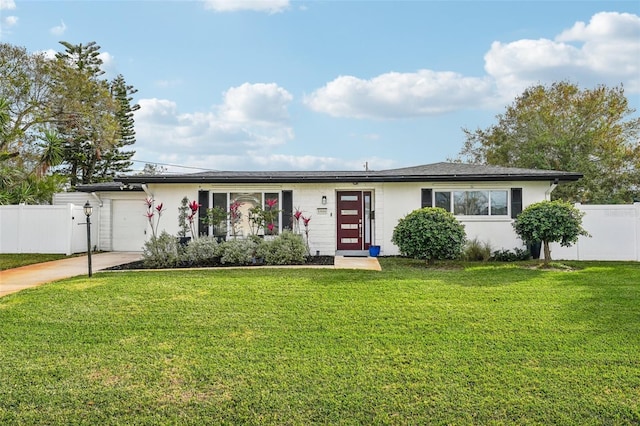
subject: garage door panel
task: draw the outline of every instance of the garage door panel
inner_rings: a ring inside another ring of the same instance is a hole
[[[114,200],[112,204],[113,220],[112,237],[113,251],[141,251],[146,240],[146,236],[145,232],[147,227],[146,206],[143,200]]]

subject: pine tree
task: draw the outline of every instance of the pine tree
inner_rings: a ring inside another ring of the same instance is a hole
[[[57,132],[65,141],[65,155],[64,162],[67,166],[65,171],[69,177],[71,186],[75,186],[79,183],[88,184],[99,180],[98,164],[102,159],[102,155],[115,147],[119,138],[119,123],[117,117],[118,106],[111,94],[108,82],[98,78],[104,73],[101,69],[102,61],[99,56],[99,46],[92,42],[86,44],[72,45],[66,41],[60,43],[67,48],[65,52],[57,54],[57,78],[55,89],[57,96],[54,105],[54,114],[57,119]]]
[[[64,53],[60,52],[56,53],[56,58],[67,61],[80,71],[84,72],[96,79],[105,72],[100,68],[103,63],[99,56],[99,51],[101,47],[93,40],[85,45],[81,43],[77,45],[72,45],[71,43],[64,41],[59,41],[66,49]]]
[[[138,92],[131,85],[127,85],[123,75],[118,75],[111,83],[111,94],[117,105],[116,118],[119,124],[119,135],[113,148],[104,153],[101,160],[98,165],[99,175],[99,180],[104,181],[110,181],[117,175],[131,171],[133,164],[131,160],[136,151],[124,151],[123,149],[135,143],[134,113],[141,107],[137,104],[132,105],[133,98],[130,96]]]

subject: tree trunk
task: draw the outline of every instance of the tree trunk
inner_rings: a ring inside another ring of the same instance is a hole
[[[544,248],[544,264],[547,265],[548,265],[551,260],[551,253],[549,245],[549,242],[545,240],[544,242],[543,240]]]

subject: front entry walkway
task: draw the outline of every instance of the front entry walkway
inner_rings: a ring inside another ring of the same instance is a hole
[[[335,256],[334,261],[334,267],[337,269],[361,269],[381,271],[381,268],[377,258],[375,257],[355,257]]]

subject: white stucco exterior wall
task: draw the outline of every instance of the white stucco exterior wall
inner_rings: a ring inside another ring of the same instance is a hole
[[[544,200],[550,187],[550,182],[532,182],[514,181],[512,182],[470,182],[448,183],[444,182],[384,183],[289,184],[149,184],[148,189],[153,195],[157,203],[162,202],[165,209],[158,228],[175,235],[178,231],[178,210],[182,197],[186,196],[191,200],[198,200],[198,190],[220,193],[231,192],[277,192],[291,189],[293,196],[293,207],[301,209],[304,215],[311,218],[309,240],[311,252],[326,255],[334,255],[336,250],[336,195],[338,191],[371,191],[375,213],[374,230],[374,242],[381,246],[381,255],[399,255],[398,249],[391,241],[393,231],[399,219],[421,206],[421,189],[430,188],[436,191],[477,189],[482,190],[504,190],[509,191],[513,188],[522,188],[523,208],[535,202]],[[523,247],[522,243],[513,230],[511,216],[505,217],[457,217],[465,226],[468,239],[477,238],[481,241],[490,243],[493,250]],[[322,204],[322,196],[327,196],[327,204]]]
[[[383,216],[383,224],[378,224],[383,229],[379,240],[383,248],[382,255],[399,255],[398,247],[391,243],[393,231],[399,219],[421,206],[421,189],[428,188],[438,191],[448,191],[476,189],[481,190],[504,190],[509,191],[513,188],[522,188],[523,208],[533,203],[544,200],[546,191],[550,188],[549,182],[470,182],[448,183],[444,182],[394,183],[387,183],[383,185],[384,203],[378,207],[382,209],[383,215],[376,214],[376,218]],[[510,250],[516,247],[523,247],[523,243],[516,235],[512,226],[513,220],[510,216],[504,217],[477,216],[473,217],[456,216],[458,220],[465,226],[465,231],[469,240],[476,238],[482,242],[488,242],[493,250],[506,249]]]

